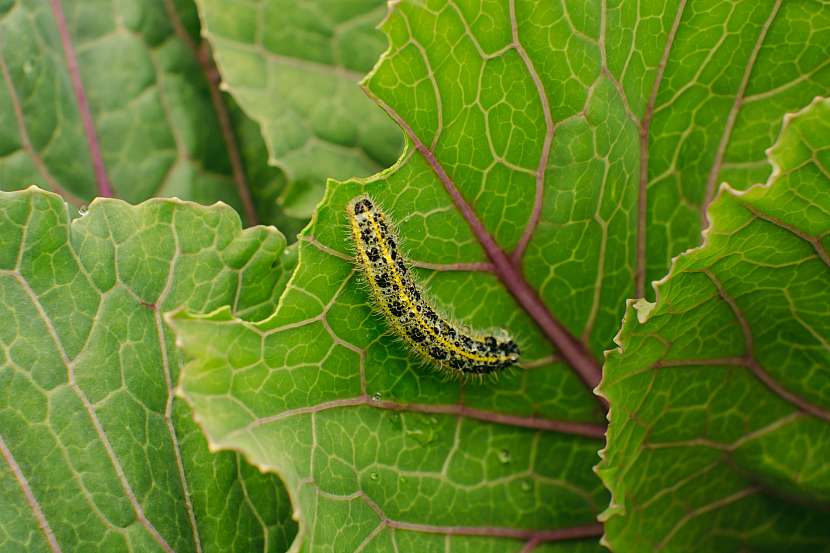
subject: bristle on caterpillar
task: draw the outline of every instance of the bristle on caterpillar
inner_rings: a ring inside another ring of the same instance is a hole
[[[374,297],[393,330],[401,337],[424,359],[440,368],[451,377],[464,380],[496,373],[516,363],[520,354],[518,345],[503,331],[490,334],[472,331],[450,321],[430,305],[413,278],[407,262],[400,253],[396,238],[386,221],[384,215],[368,196],[362,195],[350,200],[347,211],[355,247],[356,260],[361,267]]]

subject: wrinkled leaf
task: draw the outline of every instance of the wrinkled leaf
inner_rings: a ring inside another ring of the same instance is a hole
[[[725,187],[708,211],[711,222],[704,246],[678,257],[668,277],[657,286],[657,305],[630,304],[619,340],[620,349],[609,355],[601,391],[611,402],[608,444],[600,471],[614,497],[607,514],[606,539],[614,551],[830,551],[827,506],[830,502],[830,343],[830,100],[818,100],[794,118],[788,118],[780,139],[769,155],[775,170],[769,182],[741,193]]]
[[[250,117],[260,124],[270,152],[271,162],[285,172],[288,182],[280,197],[280,202],[287,215],[308,219],[322,196],[326,179],[369,175],[392,164],[401,151],[401,132],[358,88],[357,81],[373,66],[385,45],[382,33],[374,28],[385,14],[385,0],[316,0],[309,2],[286,0],[198,0],[206,35],[212,45],[225,87]]]
[[[162,321],[161,312],[179,307],[206,311],[228,303],[239,316],[260,318],[271,311],[286,277],[280,266],[285,242],[280,233],[260,227],[241,231],[239,217],[227,206],[202,207],[173,200],[155,200],[133,207],[116,200],[95,200],[86,216],[69,223],[66,204],[57,196],[31,188],[21,192],[0,192],[0,515],[0,551],[177,551],[284,551],[295,534],[285,489],[273,475],[263,475],[232,453],[210,453],[187,405],[173,397],[180,363],[171,330]]]
[[[242,141],[235,135],[244,123],[241,116],[229,116],[225,98],[218,92],[218,80],[211,81],[209,57],[201,50],[195,6],[187,2],[168,0],[144,0],[129,2],[66,0],[55,2],[17,0],[0,4],[0,189],[19,189],[34,184],[60,193],[77,208],[110,189],[114,195],[134,203],[155,196],[175,196],[209,204],[221,199],[239,209],[249,224],[257,218],[252,203],[240,198],[250,186],[245,173],[262,174],[267,159],[246,155],[251,140],[262,141],[256,134]],[[85,129],[80,102],[73,88],[73,75],[80,80],[92,127]],[[68,46],[74,51],[78,70],[71,72],[64,52]],[[63,20],[67,31],[65,42],[60,31]],[[241,163],[235,168],[231,161],[238,155]],[[96,175],[95,160],[100,160],[100,172]],[[268,181],[279,177],[272,169]],[[253,186],[266,186],[259,178]],[[54,7],[62,6],[63,17]]]

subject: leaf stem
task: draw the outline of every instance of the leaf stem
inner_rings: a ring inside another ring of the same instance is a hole
[[[60,0],[51,0],[51,6],[53,14],[60,36],[68,72],[80,114],[93,166],[99,197],[114,197],[114,193],[109,180],[103,160],[99,143],[80,74],[76,56]]]
[[[188,47],[199,64],[207,82],[213,108],[217,118],[228,155],[238,196],[242,204],[245,223],[250,227],[258,224],[258,217],[255,209],[240,153],[239,147],[227,107],[220,91],[221,76],[212,56],[211,50],[207,40],[202,40],[198,46],[184,27],[171,0],[164,0],[164,6],[176,34]]]
[[[571,366],[589,390],[593,390],[599,383],[601,378],[601,367],[588,349],[566,329],[562,323],[554,318],[534,289],[529,284],[524,277],[519,266],[513,263],[507,254],[495,241],[433,153],[420,139],[409,124],[391,107],[364,87],[366,91],[398,124],[404,131],[418,151],[432,168],[476,237],[493,265],[495,273],[518,303],[523,308]],[[602,397],[595,396],[603,410],[607,409],[607,403]]]
[[[311,414],[336,409],[359,406],[365,406],[392,411],[452,415],[493,423],[580,436],[593,439],[604,439],[606,428],[600,424],[549,419],[533,416],[523,416],[494,412],[458,404],[439,404],[405,403],[387,400],[377,400],[367,395],[337,399],[310,406],[284,410],[274,415],[255,419],[240,430],[244,432],[256,427],[288,419],[295,416]]]
[[[362,499],[376,514],[381,521],[381,526],[402,530],[406,530],[415,532],[451,536],[475,536],[508,538],[528,540],[528,546],[532,548],[544,542],[555,542],[596,537],[602,536],[603,530],[602,524],[598,523],[547,530],[540,530],[508,527],[486,526],[442,526],[420,523],[415,523],[395,520],[388,517],[378,504],[363,491],[359,491],[349,498]]]
[[[655,75],[640,125],[639,133],[640,151],[639,184],[638,189],[635,290],[637,299],[645,297],[646,276],[648,197],[650,142],[650,131],[652,119],[654,115],[658,92],[663,79],[671,50],[676,38],[685,9],[687,0],[681,0],[677,8]]]

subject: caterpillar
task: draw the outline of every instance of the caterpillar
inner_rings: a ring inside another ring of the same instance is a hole
[[[450,377],[463,380],[495,373],[512,365],[518,361],[520,353],[518,345],[502,330],[491,333],[477,332],[452,322],[433,307],[413,278],[406,259],[400,253],[396,236],[390,228],[383,213],[367,195],[360,195],[350,200],[347,209],[357,261],[363,272],[378,306],[393,330],[425,360],[436,366]]]

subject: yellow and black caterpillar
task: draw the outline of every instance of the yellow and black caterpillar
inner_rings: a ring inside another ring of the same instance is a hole
[[[356,258],[363,271],[378,305],[392,327],[420,356],[442,368],[448,375],[461,379],[490,374],[508,367],[517,362],[520,353],[518,345],[502,331],[494,335],[471,331],[451,322],[430,305],[413,279],[407,263],[399,251],[396,237],[387,224],[383,214],[368,196],[362,195],[351,200],[347,209],[356,251]]]

